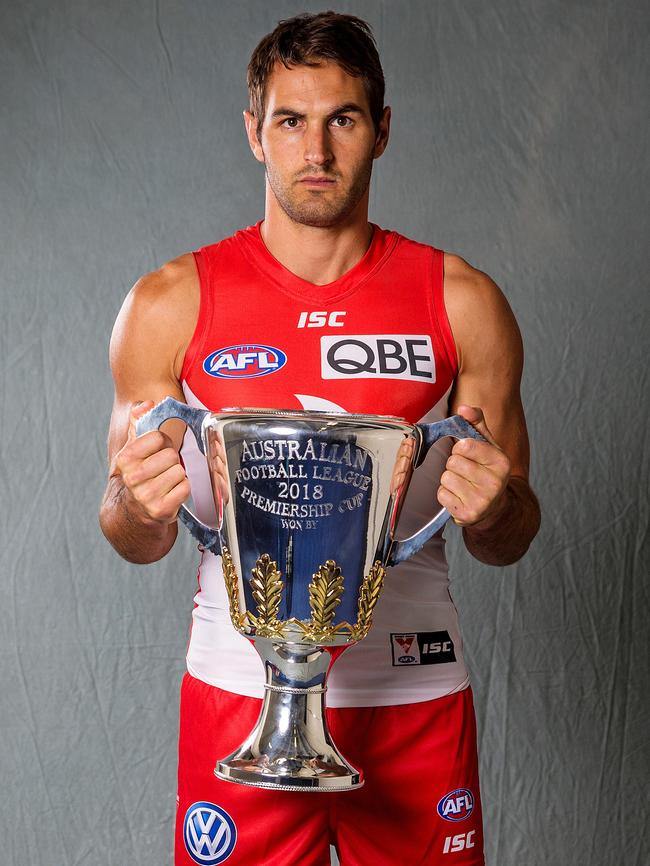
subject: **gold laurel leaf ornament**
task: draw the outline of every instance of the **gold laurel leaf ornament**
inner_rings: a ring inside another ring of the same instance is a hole
[[[243,626],[246,615],[240,612],[239,599],[239,590],[238,579],[231,554],[227,547],[222,546],[222,564],[224,576],[229,602],[229,611],[231,619],[233,625],[238,631],[243,632]]]
[[[276,618],[279,608],[282,595],[283,583],[281,579],[281,575],[276,562],[272,560],[268,554],[263,554],[256,562],[250,581],[253,596],[257,610],[257,616],[247,613],[248,618],[256,629],[257,634],[261,637],[283,637],[283,624]]]
[[[312,613],[311,621],[309,625],[309,636],[312,641],[325,640],[331,638],[334,632],[332,625],[336,609],[340,603],[344,587],[344,578],[339,567],[334,560],[327,560],[312,576],[312,581],[309,585],[309,602]]]
[[[351,637],[358,641],[366,637],[372,624],[372,616],[383,586],[385,574],[385,569],[380,561],[376,561],[368,574],[364,579],[359,592],[357,622],[353,628]]]

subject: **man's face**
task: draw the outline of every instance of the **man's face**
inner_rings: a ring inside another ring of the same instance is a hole
[[[323,62],[319,67],[297,66],[287,70],[281,63],[276,66],[267,84],[264,122],[258,134],[256,118],[246,111],[246,123],[250,145],[257,159],[265,164],[268,184],[279,206],[295,223],[326,228],[339,224],[349,216],[367,194],[374,159],[381,155],[386,146],[390,111],[385,109],[379,132],[374,129],[363,81],[349,75],[335,63]]]

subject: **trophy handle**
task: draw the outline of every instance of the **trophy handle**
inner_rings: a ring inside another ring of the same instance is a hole
[[[458,440],[470,438],[480,441],[486,441],[484,437],[467,421],[462,416],[456,415],[434,423],[417,425],[422,435],[422,443],[415,466],[420,466],[432,444],[444,437],[451,436]],[[391,566],[396,565],[408,559],[419,551],[430,538],[444,526],[451,516],[447,509],[443,508],[423,527],[419,531],[405,539],[394,543],[387,564]]]
[[[186,423],[194,435],[201,453],[205,454],[205,449],[202,433],[203,422],[206,416],[210,414],[207,410],[194,408],[171,397],[167,397],[154,407],[136,422],[136,435],[139,436],[151,431],[158,430],[164,421],[171,419],[179,419]],[[185,505],[181,505],[178,514],[178,519],[185,525],[196,540],[206,549],[217,555],[221,555],[222,546],[219,533],[199,520]]]

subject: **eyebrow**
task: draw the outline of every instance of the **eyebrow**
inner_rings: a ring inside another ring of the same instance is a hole
[[[348,102],[337,107],[328,113],[328,117],[333,117],[341,114],[352,113],[365,114],[364,109],[356,103],[352,102]],[[294,117],[300,119],[306,118],[306,114],[300,112],[294,109],[287,107],[279,107],[272,112],[271,118],[286,117]]]

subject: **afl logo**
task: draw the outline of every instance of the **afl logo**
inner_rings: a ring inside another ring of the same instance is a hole
[[[232,379],[257,377],[273,373],[281,369],[287,363],[287,357],[285,353],[276,348],[259,344],[240,344],[219,349],[207,356],[203,363],[203,368],[206,373],[215,377]]]
[[[458,822],[466,819],[472,814],[474,807],[474,800],[472,792],[468,789],[455,789],[443,797],[439,802],[437,806],[437,810],[440,817],[447,821]]]
[[[230,815],[218,806],[208,802],[197,802],[190,806],[185,816],[183,832],[185,846],[188,853],[194,862],[203,866],[216,866],[227,860],[232,853],[236,844],[237,834],[236,827]]]

